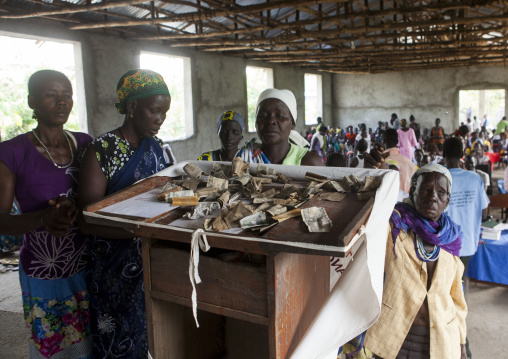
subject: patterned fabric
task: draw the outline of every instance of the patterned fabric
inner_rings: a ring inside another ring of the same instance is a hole
[[[114,177],[128,161],[131,157],[135,150],[135,149],[129,142],[110,132],[108,132],[93,140],[91,144],[95,150],[96,156],[102,171],[108,180]],[[163,141],[155,137],[162,148],[163,145]]]
[[[48,201],[53,198],[64,196],[74,200],[77,194],[77,185],[81,154],[92,139],[89,135],[82,133],[72,133],[77,142],[78,153],[70,167],[63,169],[55,167],[52,161],[42,156],[31,141],[28,134],[22,134],[10,140],[0,143],[0,159],[16,177],[15,195],[21,213],[31,213],[48,207]],[[20,261],[27,275],[41,279],[55,279],[71,276],[83,270],[86,262],[85,253],[85,237],[80,232],[75,225],[64,237],[52,237],[42,226],[25,234],[23,245],[20,252]]]
[[[1,235],[0,233],[0,250],[3,252],[7,252],[21,247],[22,245],[24,236],[22,235]],[[20,214],[20,213],[15,204],[13,203],[10,213],[12,215]]]
[[[50,281],[56,288],[51,291],[46,290],[48,281],[27,276],[20,266],[20,275],[25,323],[31,332],[30,353],[30,358],[50,358],[54,359],[81,358],[91,358],[92,343],[90,335],[90,319],[88,294],[86,287],[84,271],[70,277]]]
[[[120,114],[126,114],[126,103],[130,101],[141,99],[157,95],[170,95],[168,88],[162,76],[154,71],[141,69],[137,69],[135,70],[130,70],[121,77],[117,85],[117,93],[119,101],[115,106]]]
[[[243,117],[237,112],[230,110],[232,111],[227,111],[223,113],[218,117],[217,128],[217,133],[219,134],[221,128],[224,121],[235,121],[240,125],[242,133],[243,133],[245,126]]]
[[[464,268],[460,258],[442,250],[433,274],[431,288],[427,289],[428,276],[427,265],[419,260],[414,249],[414,232],[400,232],[395,247],[392,240],[390,227],[387,234],[387,243],[385,257],[385,275],[381,314],[379,319],[367,332],[364,346],[382,358],[393,358],[397,356],[419,310],[427,301],[430,324],[430,358],[460,358],[460,344],[466,344],[466,322],[467,308],[462,287],[462,276]],[[395,249],[396,256],[392,255]]]
[[[222,159],[220,153],[220,149],[216,150],[215,150],[203,153],[198,159],[200,161],[221,161]]]
[[[441,165],[437,164],[428,164],[426,165],[421,167],[416,170],[411,179],[411,185],[416,187],[417,181],[419,176],[425,173],[431,173],[433,172],[438,173],[443,175],[447,178],[448,182],[448,193],[450,194],[451,192],[453,179],[451,175],[451,174],[447,168]]]
[[[430,143],[441,144],[445,143],[444,142],[444,131],[442,127],[440,126],[439,128],[433,127],[431,130],[431,137],[436,137],[430,139]]]
[[[87,271],[87,282],[89,283],[92,320],[92,333],[94,341],[94,353],[95,359],[109,358],[146,358],[148,352],[141,245],[140,238],[122,240],[105,238],[97,236],[88,236],[88,246],[91,258],[90,265]],[[121,143],[115,140],[106,147],[102,145],[103,141],[98,139],[94,143],[94,147],[97,151],[99,163],[113,164],[117,167],[108,165],[102,166],[104,175],[108,178],[108,184],[107,195],[114,193],[132,184],[141,178],[145,178],[165,168],[161,144],[153,138],[143,138],[135,151],[128,150],[122,151],[125,147],[117,147]],[[124,155],[119,163],[107,156],[113,156],[117,153]],[[113,138],[104,135],[99,138]],[[117,148],[112,148],[116,142]]]
[[[85,251],[86,245],[85,238],[76,226],[62,237],[53,237],[42,227],[26,233],[20,253],[20,278],[23,296],[23,305],[26,322],[31,331],[30,345],[30,358],[75,359],[89,358],[91,353],[90,329],[87,308],[87,290],[84,271],[87,259]],[[0,144],[0,159],[16,177],[15,196],[23,214],[47,208],[49,199],[64,195],[74,201],[77,191],[77,180],[79,176],[79,161],[85,148],[92,139],[89,135],[82,133],[71,133],[76,141],[78,153],[70,167],[63,169],[57,168],[50,160],[43,157],[32,143],[27,133]]]
[[[442,213],[438,222],[431,222],[422,217],[417,212],[409,198],[405,199],[406,203],[400,202],[395,205],[395,208],[390,218],[392,225],[392,240],[395,243],[400,231],[408,232],[410,229],[418,236],[427,242],[439,247],[453,255],[458,256],[461,246],[461,231],[460,226],[453,222],[446,213]]]
[[[236,156],[242,158],[245,162],[250,163],[261,163],[270,164],[269,160],[263,152],[261,148],[261,144],[256,142],[255,137],[250,141],[246,142],[244,146],[239,151]],[[290,143],[290,150],[287,154],[282,163],[284,165],[300,165],[302,159],[309,151],[308,149]]]

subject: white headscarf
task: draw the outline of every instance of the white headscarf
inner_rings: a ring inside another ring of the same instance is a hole
[[[284,89],[281,90],[273,88],[265,90],[259,95],[256,108],[256,118],[258,113],[260,103],[265,100],[271,98],[279,99],[281,101],[287,106],[292,116],[295,123],[297,119],[297,106],[296,99],[294,95],[290,90]]]
[[[297,119],[297,106],[296,99],[292,91],[285,89],[280,90],[280,89],[271,88],[265,90],[259,95],[256,108],[256,118],[258,113],[260,103],[265,100],[270,98],[274,98],[279,100],[283,102],[288,108],[292,116],[295,123]],[[296,130],[292,130],[289,136],[289,140],[296,145],[301,147],[308,148],[311,146]]]

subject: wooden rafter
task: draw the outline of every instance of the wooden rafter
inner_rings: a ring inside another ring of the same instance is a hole
[[[105,0],[92,4],[90,0],[73,3],[68,0],[27,0],[23,1],[3,0],[0,10],[0,18],[16,21],[29,18],[40,18],[58,21],[71,30],[91,31],[102,30],[134,40],[147,41],[161,41],[165,45],[173,47],[194,47],[203,51],[223,52],[248,59],[281,63],[329,72],[363,72],[370,73],[448,67],[508,63],[508,1],[504,0],[350,0],[268,0],[252,3],[246,2],[211,0]],[[97,22],[97,14],[103,18]]]

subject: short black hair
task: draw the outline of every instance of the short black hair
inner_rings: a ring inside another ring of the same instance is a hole
[[[319,127],[319,132],[326,132],[328,130],[326,126],[322,125]]]
[[[333,153],[329,153],[326,157],[325,165],[329,167],[348,167],[348,160],[347,156],[340,152],[331,152]]]
[[[461,139],[457,137],[452,137],[445,140],[443,146],[443,157],[448,158],[452,158],[459,159],[463,157],[463,143]]]
[[[362,138],[361,141],[360,139],[356,145],[356,150],[362,152],[363,152],[367,151],[368,147],[368,144],[366,140]]]
[[[384,141],[387,145],[388,147],[392,147],[397,146],[399,141],[398,139],[398,135],[397,130],[393,129],[386,129],[383,135]]]
[[[70,82],[66,75],[61,72],[53,70],[41,70],[32,74],[29,79],[28,84],[28,94],[36,97],[40,94],[43,88],[44,83],[49,79],[54,78],[59,78],[57,77],[64,78]]]

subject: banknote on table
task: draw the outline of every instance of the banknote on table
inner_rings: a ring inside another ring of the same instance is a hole
[[[228,187],[228,180],[210,176],[208,179],[207,186],[207,187],[211,187],[217,190],[221,190],[229,188]]]
[[[326,201],[339,202],[343,200],[347,195],[346,193],[332,192],[320,192],[317,196],[318,199],[322,201]]]
[[[360,188],[358,192],[369,192],[376,191],[381,184],[382,180],[381,176],[374,177],[376,176],[365,176],[365,181],[361,188]]]
[[[221,206],[222,209],[229,201],[231,195],[229,191],[224,191],[220,196],[217,201]]]
[[[231,207],[228,213],[224,218],[226,225],[230,228],[238,227],[240,223],[238,222],[242,219],[252,214],[252,210],[243,203],[243,201],[239,201]]]
[[[265,212],[257,212],[244,218],[240,220],[240,224],[242,229],[247,229],[262,226],[266,226],[270,224],[269,220],[267,219],[266,214]]]
[[[249,164],[245,162],[239,157],[235,157],[232,162],[232,166],[231,167],[233,176],[242,176],[248,173],[249,169]]]
[[[192,213],[190,212],[185,213],[184,216],[185,217],[192,220],[199,219],[207,216],[212,214],[214,210],[219,210],[221,205],[217,202],[201,202],[196,206],[194,207]]]
[[[268,213],[273,216],[275,216],[282,213],[287,212],[287,207],[277,204],[265,211]]]
[[[203,172],[199,166],[192,162],[189,162],[189,163],[185,165],[183,169],[187,175],[191,177],[192,178],[196,178],[203,174]]]
[[[301,214],[303,219],[309,230],[309,232],[330,232],[332,228],[332,223],[327,214],[325,209],[322,207],[311,207],[309,208],[305,208],[301,210]]]

